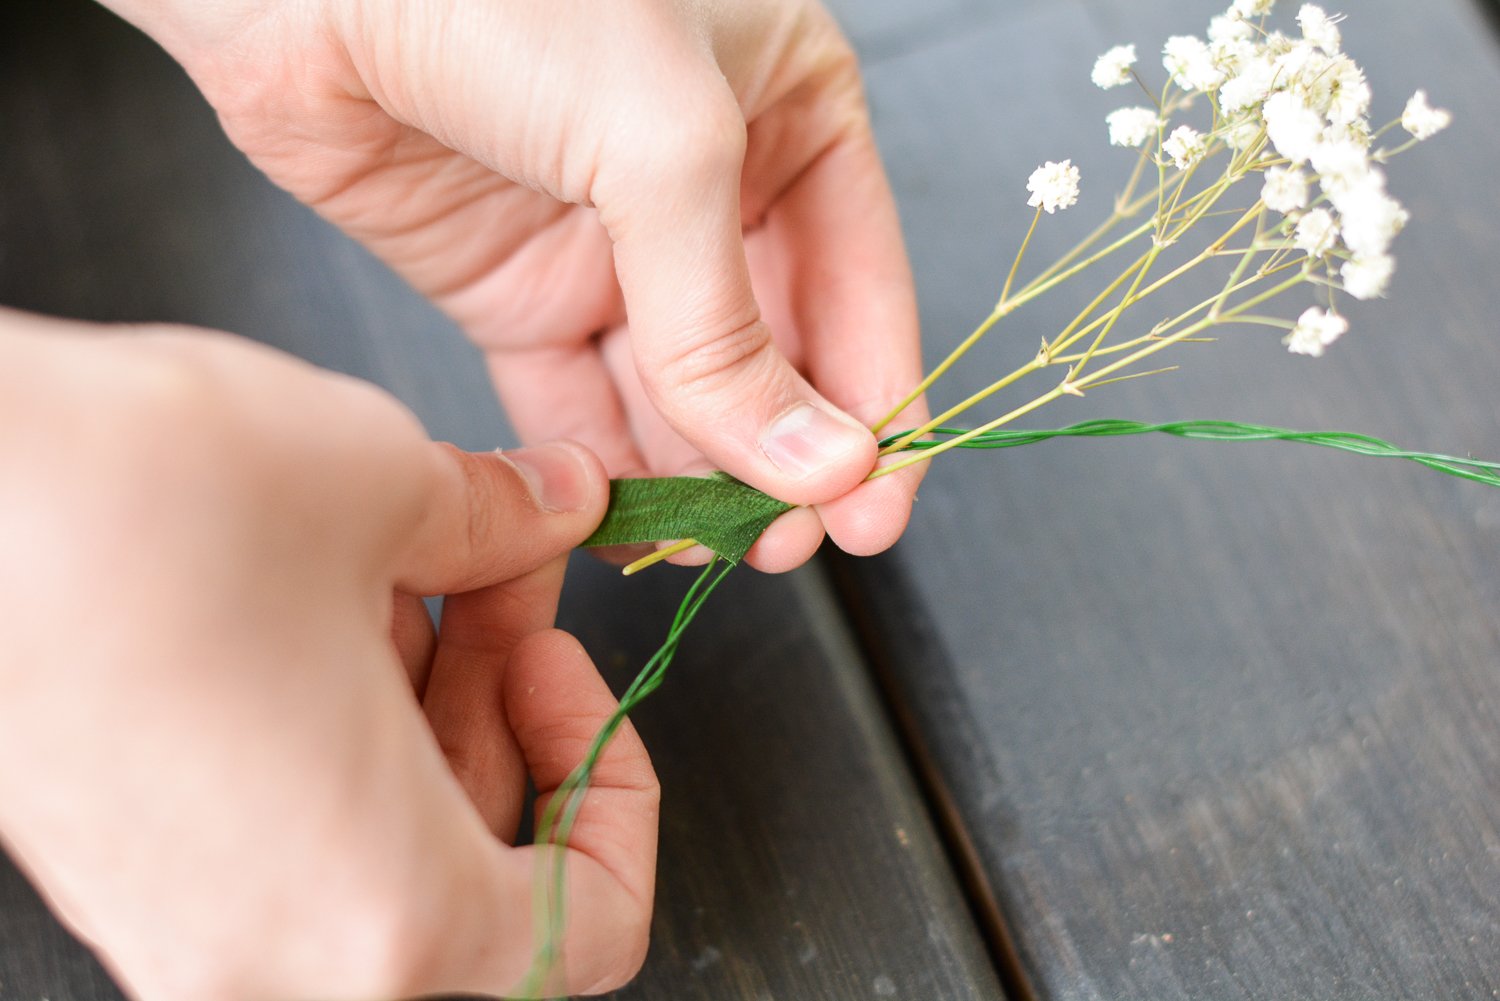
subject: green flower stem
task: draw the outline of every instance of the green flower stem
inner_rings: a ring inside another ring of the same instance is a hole
[[[1251,307],[1275,297],[1306,280],[1305,275],[1299,274],[1243,302],[1219,317],[1206,317],[1175,332],[1160,337],[1155,341],[1100,369],[1076,383],[1079,390],[1086,389],[1099,378],[1129,366],[1185,338],[1223,322],[1223,318],[1241,315]]]
[[[1116,197],[1112,215],[1081,241],[1046,268],[1033,280],[1033,284],[1047,280],[1093,246],[1123,220],[1134,217],[1143,208],[1155,199],[1155,192],[1137,199],[1134,192],[1143,174],[1145,165],[1151,158],[1145,150],[1140,150],[1135,166],[1125,187]]]
[[[866,480],[873,480],[924,461],[953,448],[963,447],[966,442],[973,440],[1018,418],[1069,392],[1063,388],[1064,383],[1024,405],[988,423],[942,442],[932,443],[932,448],[923,448],[906,457],[884,466],[879,466],[868,475]],[[917,439],[911,439],[901,450],[908,450],[917,445]]]
[[[1170,346],[1222,322],[1224,318],[1241,315],[1251,307],[1260,304],[1305,281],[1306,275],[1299,274],[1247,300],[1218,317],[1207,317],[1166,335],[1156,335],[1148,344],[1078,380],[1066,379],[1056,387],[994,420],[950,439],[915,450],[914,454],[873,470],[866,480],[877,479],[931,458],[994,430],[1064,395],[1080,395],[1084,390],[1115,380],[1106,378]],[[909,432],[881,451],[885,454],[909,450],[918,437]],[[923,434],[930,433],[934,428],[928,428]],[[895,447],[902,440],[907,444]]]
[[[1097,326],[1104,330],[1095,338],[1094,345],[1079,358],[1079,365],[1096,354],[1112,323],[1128,307],[1213,257],[1235,234],[1263,214],[1263,205],[1258,202],[1201,252],[1143,290],[1139,290],[1139,277],[1161,251],[1159,243],[1135,261],[1101,292],[1078,315],[1043,351],[1020,367],[881,449],[881,455],[893,454],[938,426],[945,424],[961,413],[1028,375],[1058,361],[1057,353],[1066,351]],[[1109,315],[1084,326],[1083,321],[1133,276],[1136,283]],[[1208,210],[1229,186],[1222,182],[1208,190],[1212,195],[1195,208],[1194,220]],[[926,379],[920,388],[924,390],[953,363],[961,352],[956,352]],[[999,318],[995,313],[962,347],[966,350]],[[1150,339],[1159,342],[1151,351],[1158,350],[1167,343],[1175,343],[1187,337],[1162,338],[1158,329]],[[871,476],[888,475],[888,471],[912,464],[910,459],[876,469]],[[1075,380],[1073,384],[1079,390],[1092,383],[1087,380]],[[873,429],[878,433],[894,413]],[[1117,371],[1121,364],[1117,363],[1108,367],[1109,372]],[[895,411],[902,410],[914,395]],[[1138,352],[1133,357],[1145,357],[1144,353]],[[1187,315],[1205,307],[1200,305]]]
[[[1112,311],[1105,317],[1107,321],[1100,328],[1094,339],[1071,370],[1076,374],[1080,372],[1093,357],[1125,311],[1133,302],[1142,282],[1162,250],[1161,244],[1154,244],[1140,267],[1136,272],[1130,288]]]
[[[1154,192],[1121,207],[1118,202],[1115,211],[1107,221],[1009,299],[1004,297],[984,320],[937,366],[921,382],[871,428],[878,433],[926,391],[1003,318],[1022,306],[1073,277],[1155,229],[1158,223],[1155,218],[1142,224],[1078,264],[1059,270],[1064,263],[1073,260],[1104,236],[1123,219],[1131,217],[1158,195]],[[1182,203],[1184,208],[1192,207],[1204,196],[1200,193]],[[1186,183],[1186,173],[1178,175],[1169,183],[1174,186]],[[1127,191],[1135,185],[1139,168],[1127,187]],[[1143,167],[1145,154],[1136,167]]]
[[[1006,303],[1017,272],[1042,214],[1042,208],[1038,206],[1031,223],[1015,258],[1002,288],[1002,292],[998,301],[997,309],[1003,307]]]
[[[908,394],[886,414],[872,426],[872,431],[877,434],[925,392],[944,374],[1009,311],[997,308],[972,332]]]

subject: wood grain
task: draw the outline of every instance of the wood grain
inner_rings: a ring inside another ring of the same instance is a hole
[[[923,487],[912,529],[889,559],[849,565],[849,597],[918,749],[939,781],[1017,950],[1027,991],[1045,999],[1488,998],[1500,990],[1500,494],[1420,470],[1286,445],[1224,445],[1160,440],[1061,443],[940,460]],[[1037,426],[1107,415],[1140,419],[1221,418],[1372,433],[1417,447],[1500,458],[1495,262],[1500,256],[1500,199],[1493,184],[1500,46],[1465,0],[1369,0],[1348,10],[1346,46],[1369,69],[1380,119],[1395,116],[1418,85],[1457,114],[1454,130],[1392,165],[1390,186],[1413,210],[1390,300],[1349,309],[1354,331],[1321,361],[1288,356],[1271,333],[1233,331],[1214,346],[1178,352],[1183,374],[1115,386],[1034,414]],[[1087,80],[1093,57],[1114,43],[1137,42],[1146,72],[1159,73],[1149,55],[1167,34],[1199,31],[1221,4],[1092,0],[1038,8],[870,69],[870,86],[918,272],[929,351],[944,351],[986,313],[1029,218],[1023,180],[1040,161],[1071,156],[1084,170],[1084,201],[1040,227],[1038,266],[1101,216],[1130,161],[1105,145],[1103,114],[1135,97],[1096,91]],[[1087,299],[1080,291],[1019,314],[939,398],[952,401],[1024,360]],[[1202,297],[1188,287],[1149,311],[1153,320]]]

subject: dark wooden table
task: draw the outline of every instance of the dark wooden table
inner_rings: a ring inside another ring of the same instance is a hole
[[[637,718],[666,787],[659,911],[647,970],[620,998],[955,999],[1015,998],[1490,998],[1500,984],[1500,494],[1420,470],[1290,446],[1134,441],[1063,443],[941,461],[927,481],[909,537],[887,558],[815,567],[783,580],[740,574],[709,607],[663,690]],[[0,303],[99,320],[177,320],[234,330],[386,385],[415,408],[434,435],[476,449],[510,441],[475,354],[447,323],[362,252],[264,182],[229,146],[181,73],[147,42],[84,0],[8,0],[0,19]],[[1420,85],[1459,116],[1454,130],[1392,167],[1392,185],[1413,211],[1390,301],[1350,310],[1356,330],[1321,362],[1289,357],[1271,335],[1236,336],[1189,358],[1185,375],[1112,387],[1043,414],[1045,424],[1103,415],[1142,418],[1218,417],[1365,431],[1415,446],[1500,457],[1495,281],[1500,46],[1470,0],[1362,0],[1343,27],[1388,116]],[[984,314],[1026,222],[1024,176],[1041,160],[1071,156],[1085,168],[1085,203],[1038,234],[1042,254],[1097,215],[1128,161],[1102,143],[1102,116],[1120,102],[1087,82],[1093,56],[1120,41],[1151,51],[1168,34],[1198,30],[1218,5],[1159,1],[842,0],[834,6],[865,58],[876,124],[901,201],[933,354]],[[0,864],[0,1001],[95,1001],[120,995],[14,871]],[[623,681],[658,640],[685,575],[657,570],[628,584],[590,560],[577,562],[564,615],[614,681]],[[1062,296],[997,337],[957,387],[971,386],[1060,320]]]
[[[1062,443],[943,461],[925,483],[913,528],[890,558],[844,565],[845,596],[942,805],[950,835],[967,848],[967,880],[987,889],[987,927],[1014,940],[1023,993],[1046,999],[1500,998],[1500,495],[1413,468],[1292,446],[1133,440]],[[1103,415],[1144,419],[1220,418],[1371,433],[1418,448],[1500,457],[1498,295],[1500,51],[1490,25],[1467,0],[1368,0],[1347,6],[1346,46],[1370,72],[1378,121],[1394,117],[1417,86],[1456,112],[1454,130],[1391,165],[1391,186],[1413,211],[1389,300],[1349,309],[1354,330],[1321,361],[1288,356],[1273,333],[1233,330],[1209,349],[1177,352],[1184,373],[1111,387],[1034,415],[1040,427]],[[1084,171],[1083,224],[1107,211],[1107,184],[1129,164],[1086,125],[1125,101],[1088,83],[1090,59],[1114,43],[1135,42],[1148,54],[1169,34],[1197,31],[1215,4],[1094,0],[1032,5],[965,24],[869,68],[876,115],[902,202],[932,346],[984,316],[1029,213],[1018,186],[1035,163],[1071,155]],[[956,399],[1023,360],[1081,304],[1059,295],[1047,308],[1021,315],[939,399]],[[1042,256],[1063,247],[1070,220],[1041,227]]]

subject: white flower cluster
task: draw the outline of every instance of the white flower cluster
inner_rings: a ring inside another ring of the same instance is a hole
[[[1027,189],[1032,193],[1027,205],[1045,210],[1048,214],[1071,207],[1078,200],[1080,175],[1078,168],[1072,165],[1070,159],[1059,162],[1050,161],[1033,171],[1028,180]]]
[[[1315,357],[1321,357],[1325,349],[1348,330],[1347,320],[1338,314],[1328,312],[1318,307],[1311,307],[1304,312],[1285,341],[1290,352]]]
[[[1157,144],[1156,159],[1186,171],[1225,146],[1250,158],[1251,168],[1265,171],[1261,199],[1267,208],[1286,217],[1277,231],[1332,277],[1335,268],[1344,291],[1361,300],[1383,295],[1395,268],[1389,246],[1408,220],[1408,212],[1386,191],[1385,176],[1371,150],[1374,135],[1368,117],[1372,93],[1361,68],[1342,51],[1341,17],[1312,3],[1300,5],[1295,35],[1272,29],[1266,22],[1277,0],[1234,0],[1228,10],[1212,19],[1205,38],[1183,34],[1169,38],[1162,49],[1162,65],[1182,97],[1168,100],[1164,111],[1145,107],[1120,108],[1107,117],[1110,143],[1130,148]],[[1287,342],[1292,351],[1316,355],[1342,331],[1340,317],[1304,315]],[[1407,103],[1400,123],[1414,140],[1425,140],[1452,123],[1449,112],[1433,108],[1420,90]],[[1133,80],[1134,46],[1120,46],[1100,56],[1091,76],[1098,86],[1108,88]],[[1167,132],[1170,113],[1196,94],[1208,95],[1214,103],[1215,130],[1206,134],[1184,125]]]

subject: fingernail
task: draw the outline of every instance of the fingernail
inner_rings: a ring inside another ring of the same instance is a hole
[[[588,472],[581,460],[570,448],[564,445],[544,445],[529,448],[502,452],[502,456],[518,470],[526,481],[533,497],[543,510],[554,513],[576,512],[584,508],[590,500],[592,486]]]
[[[760,438],[760,446],[769,459],[785,474],[798,478],[805,478],[848,457],[849,453],[860,445],[869,432],[855,427],[807,402],[801,402],[784,412],[772,421]]]

